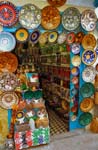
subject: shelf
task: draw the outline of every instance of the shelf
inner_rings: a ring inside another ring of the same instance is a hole
[[[61,65],[47,63],[42,63],[40,64],[49,66],[62,67],[66,67],[70,68],[70,64],[59,64]]]

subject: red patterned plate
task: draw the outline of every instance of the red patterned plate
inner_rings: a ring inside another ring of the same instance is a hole
[[[48,3],[53,6],[58,7],[62,6],[62,4],[63,6],[66,1],[67,0],[48,0]]]
[[[0,24],[4,26],[11,26],[15,24],[18,20],[18,12],[15,6],[15,5],[10,2],[6,1],[1,1],[0,4]]]

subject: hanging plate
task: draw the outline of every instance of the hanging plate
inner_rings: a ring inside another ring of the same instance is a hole
[[[65,29],[69,31],[72,31],[78,28],[80,24],[80,13],[78,9],[73,7],[70,7],[64,10],[66,11],[63,12],[62,19],[62,24]]]
[[[11,72],[15,72],[17,68],[18,64],[18,60],[15,54],[14,54],[10,52],[2,52],[4,53],[0,53],[0,71],[3,72],[7,71]]]
[[[0,4],[0,24],[4,26],[11,26],[15,24],[18,20],[18,12],[15,6],[15,5],[10,2],[6,1],[1,1]]]
[[[91,97],[95,92],[95,88],[93,84],[89,82],[88,83],[84,83],[80,89],[80,93],[83,98]]]
[[[17,41],[22,42],[26,42],[28,40],[29,36],[28,30],[24,28],[19,28],[17,31],[16,29],[15,36],[17,40]]]
[[[27,29],[33,29],[38,28],[39,24],[40,26],[41,20],[41,10],[36,6],[32,4],[27,4],[23,6],[22,6],[21,10],[19,12],[19,21],[22,26]]]
[[[11,51],[15,48],[16,44],[16,41],[14,37],[11,33],[7,32],[0,32],[0,51],[3,52]]]
[[[78,67],[81,63],[81,57],[78,55],[74,55],[76,56],[73,56],[71,61],[73,66]]]
[[[96,59],[97,59],[96,54],[97,53],[93,50],[85,50],[82,55],[82,62],[87,65],[89,66],[95,63]]]
[[[71,70],[72,77],[73,76],[77,76],[79,73],[79,68],[77,67],[73,67]]]
[[[75,36],[75,41],[76,43],[80,43],[81,45],[82,41],[83,37],[84,37],[84,33],[80,31],[81,32],[78,32]]]
[[[85,126],[91,123],[91,122],[93,118],[91,113],[87,112],[83,113],[82,113],[79,118],[79,121],[80,125]]]
[[[40,32],[37,30],[36,30],[31,33],[30,38],[31,42],[35,44],[37,43],[40,35]]]
[[[80,44],[78,43],[73,43],[71,47],[71,50],[73,54],[79,54],[80,52]]]
[[[87,34],[83,37],[82,44],[83,48],[86,49],[94,49],[94,48],[96,45],[96,40],[94,35],[92,34]]]
[[[90,9],[87,9],[83,11],[81,17],[81,24],[84,30],[85,29],[87,31],[93,31],[95,29],[97,20],[97,17],[94,11]]]
[[[83,100],[80,104],[80,109],[84,112],[88,112],[93,108],[94,104],[93,99],[89,98],[87,98],[83,99]]]
[[[48,36],[48,39],[49,43],[55,43],[56,42],[58,37],[58,33],[55,31],[51,32],[50,32]]]
[[[18,80],[16,76],[15,75],[15,74],[7,72],[0,74],[0,89],[3,91],[12,91],[16,88],[18,84]]]
[[[74,43],[75,39],[75,33],[73,32],[69,32],[71,33],[67,34],[66,41],[69,45],[70,44]]]
[[[86,67],[82,73],[82,77],[85,82],[93,82],[95,78],[96,74],[96,71],[94,67],[90,66],[88,67]]]
[[[45,32],[41,34],[38,40],[40,44],[40,45],[44,45],[48,42],[48,38],[49,32]]]
[[[62,33],[58,35],[57,43],[59,44],[63,44],[66,40],[66,38],[67,34],[63,32]]]
[[[0,96],[0,106],[3,108],[7,109],[11,109],[13,106],[14,105],[16,104],[17,106],[19,99],[16,93],[14,92],[3,92]]]
[[[41,24],[45,29],[50,30],[54,29],[58,27],[60,23],[60,17],[61,19],[59,11],[56,7],[51,6],[47,6],[43,8],[42,11],[42,17]]]
[[[66,0],[48,0],[48,3],[53,6],[58,7],[59,7],[65,4]]]

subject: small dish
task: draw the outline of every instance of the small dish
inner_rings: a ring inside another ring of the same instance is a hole
[[[75,55],[80,53],[80,44],[78,43],[73,43],[71,47],[71,50],[74,55],[75,53]]]
[[[77,67],[80,66],[81,62],[81,57],[78,55],[76,55],[72,57],[71,61],[73,66]]]

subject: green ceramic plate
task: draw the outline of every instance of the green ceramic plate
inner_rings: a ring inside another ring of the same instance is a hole
[[[82,114],[81,114],[79,118],[79,124],[83,126],[85,126],[89,124],[90,122],[91,124],[92,118],[93,118],[91,113],[87,112]]]

